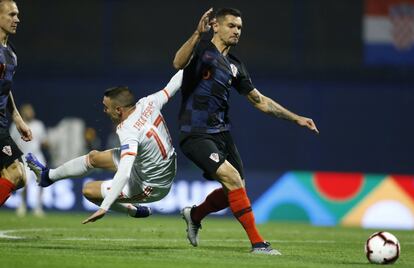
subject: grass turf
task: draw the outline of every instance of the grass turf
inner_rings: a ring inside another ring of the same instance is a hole
[[[186,241],[184,221],[178,216],[165,217],[153,216],[147,219],[137,219],[111,214],[97,222],[85,225],[80,222],[90,214],[51,213],[41,219],[30,216],[18,219],[11,211],[0,211],[0,268],[27,267],[79,267],[98,268],[149,267],[279,267],[371,267],[364,254],[364,244],[369,235],[375,231],[357,228],[325,227],[316,227],[304,224],[292,223],[270,223],[259,226],[260,231],[273,246],[281,251],[284,256],[260,256],[249,254],[250,246],[244,231],[235,219],[210,217],[203,222],[203,228],[200,232],[200,247],[194,248]],[[414,233],[410,231],[390,231],[399,238],[402,250],[400,258],[394,267],[414,267]]]

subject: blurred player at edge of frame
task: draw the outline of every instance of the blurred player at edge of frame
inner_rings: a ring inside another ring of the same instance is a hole
[[[22,152],[10,136],[8,126],[8,121],[6,111],[10,112],[13,121],[22,139],[26,142],[32,140],[32,134],[30,129],[24,121],[18,111],[15,104],[12,93],[13,76],[17,67],[17,58],[15,53],[8,40],[9,35],[16,33],[17,27],[20,21],[18,17],[19,11],[15,2],[11,0],[0,0],[0,92],[0,167],[1,171],[0,178],[0,207],[4,204],[12,192],[23,187],[26,182],[26,174],[21,160]]]
[[[31,152],[41,161],[45,163],[46,159],[42,151],[42,148],[47,148],[47,134],[45,126],[42,121],[36,118],[36,113],[33,105],[29,103],[21,104],[19,111],[23,119],[32,131],[33,139],[29,142],[22,141],[14,123],[10,127],[10,134],[24,154]],[[19,206],[16,210],[17,215],[21,217],[26,215],[28,207],[32,204],[28,199],[35,201],[33,205],[33,214],[39,217],[43,217],[45,214],[43,209],[42,198],[43,189],[41,187],[37,187],[35,175],[29,170],[25,162],[25,170],[27,178],[26,185],[20,193],[21,197],[21,202]],[[31,199],[33,195],[35,199]]]

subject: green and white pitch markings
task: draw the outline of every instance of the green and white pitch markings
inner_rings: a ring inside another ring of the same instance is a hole
[[[135,219],[113,213],[94,223],[84,225],[80,222],[90,214],[49,213],[46,217],[41,219],[30,216],[18,219],[12,212],[0,210],[0,268],[27,267],[90,267],[94,268],[153,267],[210,267],[214,268],[227,267],[316,267],[370,267],[364,253],[364,244],[369,235],[377,230],[366,230],[358,228],[316,227],[305,224],[291,223],[272,223],[259,225],[259,230],[272,245],[282,252],[283,256],[258,256],[250,254],[250,245],[244,231],[237,221],[231,218],[212,217],[203,222],[203,228],[200,232],[200,245],[196,249],[187,242],[184,222],[179,215],[167,217],[152,216],[145,219]],[[398,237],[401,244],[401,255],[394,267],[414,267],[414,233],[410,231],[390,231]]]

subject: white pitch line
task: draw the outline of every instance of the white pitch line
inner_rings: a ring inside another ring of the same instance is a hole
[[[117,241],[124,242],[135,241],[148,242],[152,242],[155,240],[153,239],[140,239],[128,238],[124,239],[118,238],[88,238],[78,237],[74,237],[72,238],[60,238],[46,239],[49,240],[72,241],[91,241],[89,240],[98,241],[112,241],[119,242]],[[337,241],[317,240],[270,240],[271,242],[278,243],[320,243],[324,244],[331,243],[337,243]],[[243,239],[224,239],[226,240],[220,239],[202,239],[203,242],[245,242],[249,240]],[[157,238],[156,240],[166,241],[173,242],[186,241],[184,238],[182,239]]]
[[[0,239],[21,239],[24,237],[14,236],[8,235],[6,234],[14,231],[12,230],[1,230],[0,233]]]
[[[42,240],[55,241],[88,241],[121,242],[153,242],[155,239],[129,238],[97,238],[75,237],[71,237],[69,238],[45,238]],[[18,229],[0,230],[0,239],[24,239],[27,238],[23,236],[9,235],[16,232],[36,232],[61,231],[72,231],[74,228],[32,228],[30,229]],[[276,243],[287,244],[291,243],[318,244],[348,243],[346,241],[326,240],[270,240],[270,242]],[[219,242],[223,243],[227,242],[231,243],[236,242],[246,242],[246,239],[203,239],[204,242]],[[179,239],[157,238],[156,240],[168,242],[174,242],[187,241],[184,239]],[[89,228],[88,231],[97,231],[120,230],[115,228]],[[414,241],[408,241],[401,244],[405,245],[414,245]],[[148,231],[152,231],[156,228],[144,228]],[[349,243],[360,243],[358,242],[348,242]]]

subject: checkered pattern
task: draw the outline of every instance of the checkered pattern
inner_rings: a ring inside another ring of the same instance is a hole
[[[407,4],[401,4],[392,6],[389,11],[390,20],[392,24],[392,32],[393,40],[395,47],[399,50],[404,51],[412,49],[414,46],[414,4],[410,4],[406,3]]]

